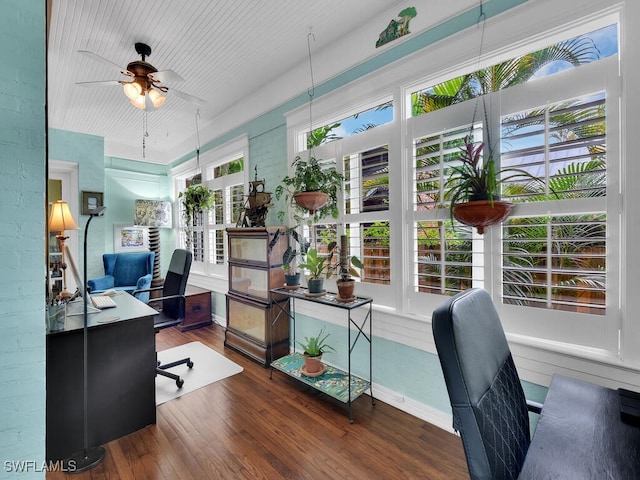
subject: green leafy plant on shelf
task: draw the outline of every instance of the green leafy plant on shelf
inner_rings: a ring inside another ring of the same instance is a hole
[[[323,354],[324,352],[331,351],[335,352],[334,348],[326,343],[326,341],[330,334],[325,334],[325,328],[323,327],[320,331],[318,335],[311,337],[304,337],[305,341],[303,342],[298,341],[299,346],[303,349],[306,355],[312,357],[317,357]]]
[[[298,264],[299,268],[308,270],[309,273],[308,278],[313,279],[323,279],[326,273],[327,268],[331,268],[328,262],[328,257],[319,255],[318,251],[314,248],[310,248],[304,258],[304,261]]]

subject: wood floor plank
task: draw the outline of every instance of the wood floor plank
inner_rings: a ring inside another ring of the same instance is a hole
[[[271,380],[269,371],[236,351],[224,347],[224,330],[216,324],[186,332],[171,328],[161,331],[156,337],[157,350],[162,350],[194,341],[199,341],[242,366],[244,371],[160,405],[157,409],[157,424],[104,445],[107,452],[104,462],[88,472],[75,475],[48,471],[46,480],[114,480],[287,479],[445,479],[450,480],[469,479],[460,438],[379,401],[374,406],[365,394],[352,403],[354,424],[349,424],[347,405],[314,390],[278,371],[274,371]]]

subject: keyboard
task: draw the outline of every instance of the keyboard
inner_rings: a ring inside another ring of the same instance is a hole
[[[112,308],[118,306],[115,302],[111,297],[102,295],[96,295],[90,297],[94,307],[101,310],[107,308]]]

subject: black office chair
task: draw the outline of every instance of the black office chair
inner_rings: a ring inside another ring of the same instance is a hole
[[[528,411],[540,413],[542,405],[526,400],[498,314],[488,293],[481,289],[470,289],[448,299],[433,312],[432,321],[433,334],[449,395],[453,413],[453,428],[460,433],[471,478],[499,480],[516,479],[522,467],[530,442],[530,436]]]
[[[182,249],[176,249],[173,253],[163,286],[137,291],[133,293],[145,292],[162,291],[162,296],[157,298],[150,298],[148,302],[152,307],[161,303],[162,307],[154,321],[154,326],[156,333],[162,329],[175,326],[183,322],[185,315],[185,291],[192,261],[192,253]],[[175,380],[178,388],[182,387],[185,381],[178,375],[165,370],[185,363],[190,369],[194,365],[190,358],[186,358],[166,364],[157,363],[156,374],[164,376]]]

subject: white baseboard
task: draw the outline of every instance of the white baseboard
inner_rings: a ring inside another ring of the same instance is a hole
[[[426,405],[409,398],[402,396],[395,392],[374,383],[373,388],[374,399],[382,401],[398,409],[423,420],[432,424],[450,433],[456,434],[452,426],[452,416]]]

